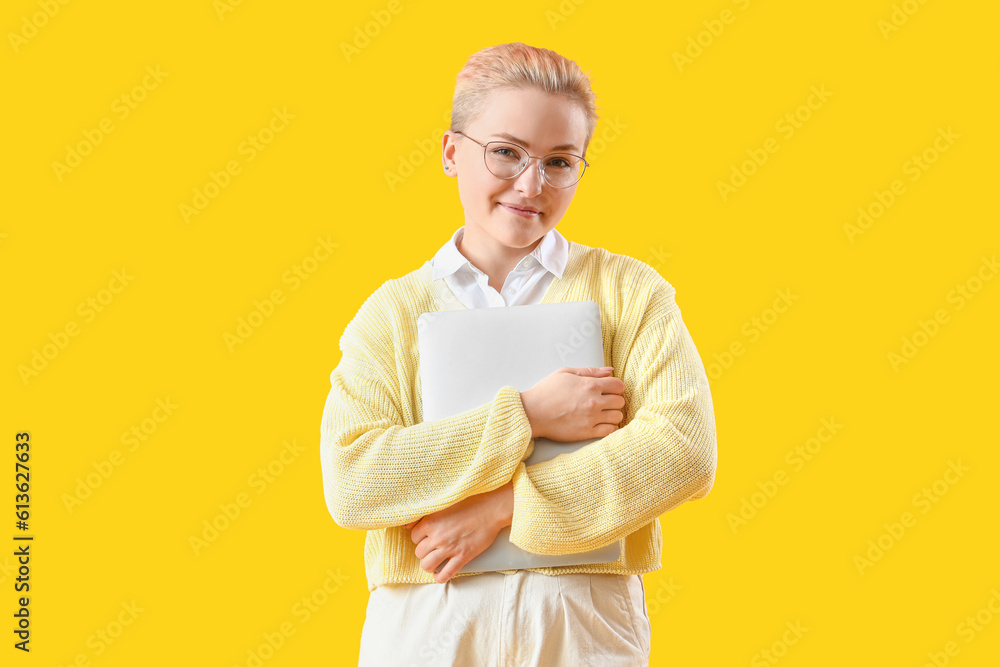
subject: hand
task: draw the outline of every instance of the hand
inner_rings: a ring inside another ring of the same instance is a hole
[[[451,579],[462,567],[485,550],[492,544],[501,528],[511,524],[513,509],[513,490],[512,481],[493,491],[468,497],[449,507],[405,525],[406,528],[412,528],[411,539],[416,545],[415,555],[421,560],[421,568],[433,574],[436,583],[444,583]],[[442,563],[441,572],[434,573]]]
[[[583,367],[577,368],[563,367],[545,377],[529,390],[521,393],[522,404],[531,424],[533,438],[543,437],[556,441],[570,442],[606,436],[615,431],[624,417],[622,410],[626,400],[620,395],[624,390],[624,383],[612,375],[613,369],[607,367],[601,368]]]

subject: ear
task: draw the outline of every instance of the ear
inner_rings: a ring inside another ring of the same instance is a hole
[[[457,136],[453,131],[449,129],[442,136],[442,162],[444,170],[447,175],[455,175],[457,171],[455,160],[455,154],[457,147]]]

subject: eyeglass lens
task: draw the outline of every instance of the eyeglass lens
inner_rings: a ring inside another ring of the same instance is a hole
[[[485,151],[486,164],[490,171],[499,178],[509,179],[514,177],[522,171],[529,156],[518,146],[502,142],[488,142]],[[582,159],[569,154],[554,154],[543,157],[543,170],[546,181],[551,185],[558,188],[569,187],[580,179],[585,165]]]

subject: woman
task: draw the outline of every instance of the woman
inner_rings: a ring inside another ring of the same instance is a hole
[[[333,519],[342,527],[367,530],[365,561],[370,597],[361,642],[361,665],[648,665],[650,633],[641,574],[662,568],[659,515],[687,501],[705,497],[714,483],[717,456],[714,412],[705,369],[675,303],[673,287],[648,265],[632,258],[568,241],[556,230],[586,168],[585,154],[598,118],[589,82],[576,64],[551,51],[514,42],[474,53],[458,76],[450,130],[443,135],[443,170],[457,179],[466,221],[429,262],[400,278],[389,280],[367,299],[339,339],[343,357],[333,373],[323,418],[321,453],[326,500]],[[526,391],[503,386],[488,404],[445,419],[423,422],[419,397],[416,317],[427,311],[594,300],[600,307],[607,368],[560,368]],[[621,540],[621,558],[611,563],[482,573],[456,572],[487,547],[506,525],[513,544],[530,552],[555,554],[585,551]],[[536,436],[562,441],[602,438],[587,447],[528,468],[524,463]]]

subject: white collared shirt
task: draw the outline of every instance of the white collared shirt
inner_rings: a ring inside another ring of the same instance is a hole
[[[489,284],[489,276],[470,262],[459,250],[457,245],[464,235],[464,226],[457,229],[431,260],[433,269],[432,280],[443,278],[454,293],[467,308],[497,307],[536,304],[541,302],[550,284],[555,277],[561,278],[568,262],[569,242],[554,228],[549,230],[531,253],[525,256],[506,278],[500,293]]]

